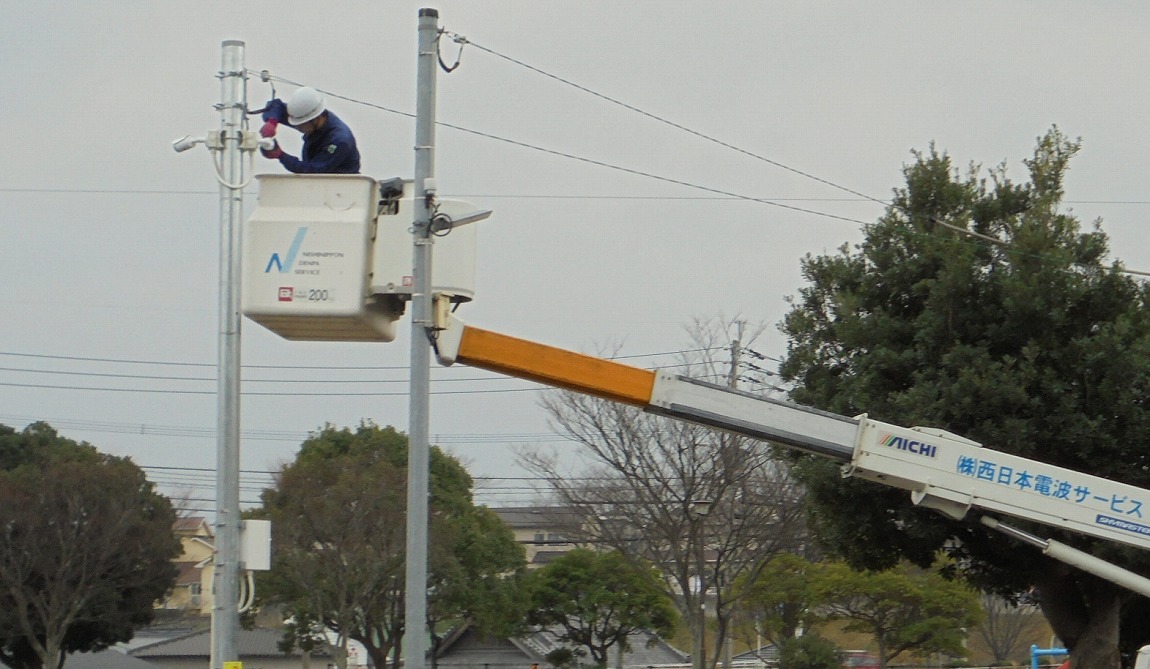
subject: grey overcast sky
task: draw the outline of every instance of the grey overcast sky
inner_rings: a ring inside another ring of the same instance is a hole
[[[1135,269],[1150,270],[1145,220],[1150,208],[1146,187],[1150,4],[1143,2],[796,2],[578,1],[197,2],[9,0],[0,4],[0,116],[5,123],[4,161],[0,162],[0,310],[0,422],[15,427],[46,419],[65,435],[135,459],[169,492],[198,485],[193,504],[210,509],[215,451],[219,218],[216,185],[207,150],[174,154],[170,141],[218,127],[220,44],[229,38],[246,42],[246,67],[377,106],[328,97],[328,103],[357,133],[365,173],[378,178],[412,174],[417,11],[435,6],[443,28],[469,38],[458,70],[439,74],[438,121],[511,141],[441,127],[437,134],[439,190],[496,211],[480,228],[476,301],[458,313],[474,325],[584,352],[612,346],[641,366],[667,365],[689,343],[683,328],[692,318],[723,315],[776,324],[801,283],[799,259],[860,240],[860,223],[877,218],[905,166],[933,141],[961,166],[1004,164],[1020,180],[1036,139],[1054,124],[1084,142],[1067,182],[1068,207],[1085,225],[1100,217],[1116,256]],[[256,500],[264,472],[291,458],[308,430],[369,420],[407,430],[408,322],[394,344],[291,343],[244,322],[243,500]],[[472,370],[435,368],[430,433],[480,477],[479,500],[493,505],[531,502],[515,448],[575,449],[549,431],[535,385]],[[510,58],[740,149],[727,148],[586,93]],[[248,82],[249,106],[260,107],[271,89],[255,77]],[[785,342],[772,328],[757,350],[778,356]],[[717,195],[714,190],[768,200],[817,213]],[[257,158],[257,172],[280,172],[278,164]],[[550,154],[566,153],[623,170]]]

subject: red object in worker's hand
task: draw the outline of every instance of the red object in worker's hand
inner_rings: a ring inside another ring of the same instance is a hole
[[[276,133],[278,124],[279,122],[275,119],[270,119],[260,128],[260,135],[263,137],[274,137]]]

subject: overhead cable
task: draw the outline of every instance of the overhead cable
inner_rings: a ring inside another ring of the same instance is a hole
[[[89,362],[198,367],[215,367],[217,363],[203,363],[183,361],[169,361],[61,355],[39,354],[9,351],[0,351],[0,356],[4,356]],[[373,366],[351,365],[342,366],[328,365],[263,365],[246,363],[241,366],[248,369],[305,370],[361,370],[365,371],[396,370],[409,370],[410,366]],[[610,356],[606,359],[618,360],[703,352],[720,349],[724,347],[709,347],[617,356]]]
[[[745,198],[733,196],[672,196],[636,195],[568,194],[459,193],[458,198],[478,198],[594,200],[678,201],[739,201]],[[155,195],[187,195],[218,196],[218,190],[123,189],[61,188],[19,187],[0,187],[0,193],[57,194]],[[844,198],[840,197],[793,197],[757,196],[762,199],[784,202],[857,202],[874,201],[869,197]],[[1150,205],[1150,200],[1063,200],[1068,205],[1102,204],[1107,205]],[[255,191],[247,191],[245,195],[257,195]]]
[[[192,390],[120,388],[54,385],[48,384],[33,384],[0,382],[0,386],[11,387],[67,390],[156,394],[195,395],[218,395],[217,390],[206,390],[202,391]],[[410,394],[406,391],[396,392],[253,392],[244,391],[240,394],[246,397],[270,396],[295,397],[406,397]],[[454,395],[523,392],[532,392],[548,389],[543,386],[522,388],[466,390],[432,391],[431,395]]]
[[[448,123],[437,121],[436,125],[474,135],[528,149],[626,173],[742,200],[756,202],[789,210],[862,225],[868,225],[865,221],[790,205],[772,200],[740,194],[630,168],[543,147]],[[322,93],[354,103],[413,118],[414,114],[400,111],[317,88]],[[270,76],[270,79],[297,86],[303,85],[281,77]]]
[[[792,167],[692,129],[652,113],[646,111],[531,65],[468,40],[469,44],[480,50],[525,68],[601,99],[697,137],[734,151],[842,191],[879,204],[890,205],[888,201],[879,199]]]
[[[705,134],[596,91],[469,40],[469,44],[480,50],[577,89],[593,96],[705,140],[845,192],[885,206],[895,206],[891,202],[879,199],[773,160]],[[939,221],[941,225],[970,236],[974,236],[1004,246],[1008,251],[1012,249],[1008,243],[968,230]],[[797,210],[843,220],[855,220],[824,213],[793,207],[787,207]],[[1150,272],[1124,269],[1119,269],[1121,273],[1140,276],[1150,276]],[[745,198],[777,206],[786,206],[774,201],[754,198]],[[737,197],[736,195],[699,186],[691,186],[698,188]],[[867,228],[873,224],[856,220]],[[660,180],[661,177],[641,173]],[[909,215],[905,208],[897,208]]]
[[[65,370],[46,370],[22,368],[0,367],[0,371],[75,376],[109,378],[121,378],[143,380],[204,381],[217,382],[217,377],[191,377],[133,374],[73,371]],[[258,379],[244,378],[243,383],[271,383],[294,384],[329,383],[348,384],[387,384],[408,383],[408,379]],[[507,381],[516,379],[494,374],[490,376],[478,377],[443,378],[435,380],[442,383],[488,381]]]

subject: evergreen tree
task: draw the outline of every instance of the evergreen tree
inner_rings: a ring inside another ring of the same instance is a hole
[[[363,643],[375,667],[398,666],[405,633],[433,632],[440,621],[468,621],[497,630],[506,624],[507,611],[518,610],[513,575],[524,568],[525,558],[510,529],[485,508],[474,507],[471,495],[472,479],[458,461],[434,447],[430,455],[430,501],[428,595],[428,620],[409,625],[404,616],[407,436],[393,428],[364,424],[354,430],[328,427],[305,440],[295,460],[280,471],[275,488],[264,492],[262,515],[273,521],[273,570],[263,577],[260,589],[266,602],[280,604],[295,624],[287,629],[286,644],[309,648],[326,630]]]
[[[569,643],[575,649],[550,658],[556,664],[575,659],[569,655],[588,656],[595,667],[606,667],[612,647],[627,649],[628,637],[633,631],[648,630],[668,636],[674,629],[678,616],[658,572],[649,565],[636,563],[617,551],[601,553],[586,549],[574,549],[530,576],[528,583],[530,607],[528,623],[554,632],[559,640]]]
[[[883,217],[865,230],[865,239],[854,251],[844,246],[838,254],[806,258],[802,265],[806,281],[782,326],[790,341],[782,375],[796,384],[793,400],[847,415],[862,413],[895,424],[941,427],[1009,453],[1144,487],[1150,485],[1150,410],[1150,319],[1146,287],[1123,273],[1119,262],[1107,263],[1108,239],[1099,228],[1083,233],[1077,220],[1062,210],[1063,186],[1068,164],[1080,146],[1055,128],[1038,140],[1026,183],[1012,183],[1001,165],[982,179],[975,167],[964,177],[933,147],[904,169],[906,181]],[[810,487],[817,535],[858,567],[888,568],[904,557],[925,567],[941,549],[954,555],[968,577],[983,588],[1012,597],[1036,585],[1044,615],[1070,649],[1075,669],[1117,669],[1119,662],[1118,626],[1121,608],[1133,598],[1115,585],[1044,557],[1033,549],[989,533],[975,522],[957,523],[911,506],[906,493],[859,481],[842,481],[835,466],[805,458],[800,474]],[[1034,533],[1053,537],[1143,572],[1150,563],[1144,553],[1048,528],[1028,526]],[[1123,638],[1123,646],[1134,647],[1148,639],[1144,625],[1140,636]]]
[[[97,651],[132,638],[135,630],[152,622],[155,604],[175,583],[177,571],[172,561],[180,554],[180,546],[171,529],[177,517],[168,499],[157,493],[140,468],[128,459],[100,453],[92,445],[63,438],[45,423],[35,423],[19,432],[0,424],[0,661],[13,669],[56,669],[68,653]]]

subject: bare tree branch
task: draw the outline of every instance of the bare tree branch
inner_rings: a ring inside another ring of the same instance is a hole
[[[631,407],[565,391],[553,391],[541,401],[555,430],[580,444],[593,465],[577,477],[570,476],[553,455],[523,452],[520,461],[548,483],[560,503],[576,512],[564,532],[578,542],[615,549],[653,562],[665,575],[684,617],[697,636],[705,623],[703,610],[710,607],[717,621],[711,666],[724,646],[734,608],[732,585],[741,574],[755,575],[772,555],[799,547],[805,540],[801,489],[770,444],[648,414]],[[737,388],[744,382],[744,357],[766,327],[721,319],[697,320],[688,329],[693,345],[674,371]]]

